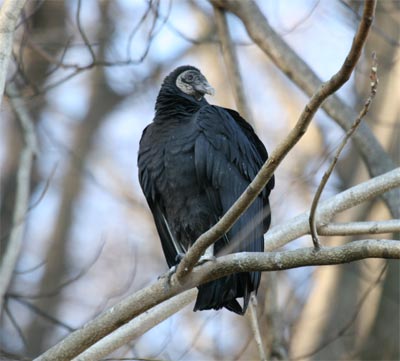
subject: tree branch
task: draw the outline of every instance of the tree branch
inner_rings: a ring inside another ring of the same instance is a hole
[[[17,184],[15,204],[12,224],[12,228],[7,246],[0,267],[0,316],[2,311],[6,293],[11,282],[14,270],[22,248],[23,239],[25,228],[25,222],[24,218],[28,210],[28,206],[30,193],[31,173],[34,156],[37,151],[37,142],[33,122],[25,107],[25,105],[21,99],[10,99],[11,104],[16,115],[22,126],[26,145],[21,151],[17,179]],[[13,93],[17,90],[13,88]]]
[[[281,71],[301,89],[310,96],[320,87],[322,82],[309,66],[293,51],[271,27],[255,2],[250,0],[245,1],[237,0],[209,0],[212,4],[235,14],[243,23],[250,37]],[[384,173],[396,167],[395,163],[383,149],[367,125],[362,123],[353,139],[367,167],[371,177]],[[346,105],[337,95],[333,95],[323,103],[322,107],[329,116],[333,119],[345,130],[351,128],[351,120],[356,118],[357,114],[351,107]],[[398,216],[400,208],[400,189],[384,196],[385,201],[394,217]],[[372,9],[377,1],[364,1],[365,6],[362,20],[364,31],[368,31],[375,13]]]
[[[363,259],[370,258],[400,259],[400,242],[392,240],[363,240],[354,242],[338,247],[323,247],[317,252],[312,248],[307,248],[290,251],[260,253],[252,252],[245,252],[227,255],[219,258],[214,262],[208,262],[194,269],[185,284],[179,283],[173,275],[170,282],[165,278],[160,279],[155,283],[135,293],[109,309],[80,329],[67,336],[64,340],[34,360],[36,361],[53,360],[66,361],[75,357],[104,336],[133,318],[143,313],[148,309],[179,293],[203,283],[234,273],[256,271],[276,271],[307,266],[332,265],[351,262]]]
[[[140,315],[100,340],[71,361],[95,361],[103,358],[120,347],[137,338],[142,335],[155,326],[171,316],[193,301],[197,294],[197,289],[190,289],[154,307],[148,311]]]
[[[25,3],[25,0],[4,0],[3,4],[0,9],[0,109],[4,91],[7,76],[7,72],[8,66],[12,51],[13,39],[14,34],[17,21],[20,15],[22,9]]]
[[[321,235],[328,236],[339,235],[346,236],[350,235],[371,234],[376,234],[391,233],[400,232],[400,220],[396,220],[378,221],[356,222],[344,223],[332,223],[318,227],[318,233]]]
[[[234,204],[219,221],[219,222],[198,238],[178,265],[176,275],[178,279],[182,279],[188,275],[206,249],[230,229],[236,221],[246,210],[265,186],[278,166],[287,154],[301,138],[304,134],[314,115],[326,98],[340,88],[349,78],[361,54],[362,47],[365,42],[371,26],[374,14],[376,2],[371,0],[365,3],[363,16],[356,33],[350,50],[343,64],[337,73],[327,82],[320,85],[317,90],[311,98],[303,111],[297,123],[285,139],[277,146],[252,182]],[[235,0],[231,3],[238,4],[254,4],[251,2],[243,2]],[[213,1],[214,4],[218,5],[218,1]]]
[[[256,295],[253,293],[250,298],[251,307],[249,307],[249,309],[250,313],[249,313],[251,328],[253,333],[259,356],[259,360],[262,361],[267,361],[267,358],[265,348],[263,344],[263,340],[260,329],[259,325],[259,321],[257,315],[257,305],[258,307]]]

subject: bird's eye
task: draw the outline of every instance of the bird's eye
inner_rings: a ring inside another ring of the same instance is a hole
[[[192,74],[188,74],[186,77],[186,80],[191,81],[193,80],[193,75]]]

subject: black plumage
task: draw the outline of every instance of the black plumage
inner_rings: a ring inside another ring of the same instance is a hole
[[[184,253],[198,237],[216,223],[246,188],[268,157],[266,149],[251,127],[236,111],[208,104],[204,97],[205,93],[212,94],[213,90],[199,70],[191,66],[180,66],[165,78],[156,101],[154,121],[144,130],[140,143],[138,162],[140,183],[154,218],[168,265],[173,266],[179,262],[179,254]],[[263,236],[270,224],[270,210],[268,196],[274,185],[273,177],[263,191],[227,234],[214,244],[214,254],[217,256],[226,252],[231,253],[243,251],[256,252],[263,252]],[[248,304],[250,293],[257,290],[260,282],[260,272],[248,272],[227,276],[200,286],[194,310],[217,309],[224,307],[238,314],[244,314]],[[242,305],[235,299],[243,298]]]

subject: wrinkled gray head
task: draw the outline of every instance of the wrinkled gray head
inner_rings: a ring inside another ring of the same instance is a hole
[[[213,88],[208,82],[206,78],[201,73],[197,68],[191,67],[188,70],[187,67],[182,67],[182,72],[179,72],[176,78],[175,84],[179,90],[188,95],[193,96],[197,100],[201,100],[205,94],[214,95],[215,92]]]

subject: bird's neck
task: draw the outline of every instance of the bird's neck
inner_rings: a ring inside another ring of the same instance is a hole
[[[172,118],[178,120],[176,121],[187,119],[191,115],[196,113],[203,105],[207,104],[207,102],[204,98],[200,101],[180,96],[176,96],[176,94],[160,93],[157,98],[156,107],[155,106],[156,114],[155,119],[162,121],[167,119],[169,122]]]

